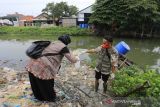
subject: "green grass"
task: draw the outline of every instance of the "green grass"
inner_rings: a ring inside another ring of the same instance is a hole
[[[48,28],[32,27],[13,27],[3,26],[5,27],[0,27],[0,39],[20,39],[24,40],[29,39],[52,39],[56,38],[61,35],[68,34],[72,36],[87,36],[92,35],[92,32],[88,29],[84,29],[73,27],[52,27]]]

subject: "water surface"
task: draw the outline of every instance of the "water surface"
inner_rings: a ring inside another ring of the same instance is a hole
[[[160,67],[160,39],[147,39],[143,40],[133,39],[115,38],[114,45],[115,45],[121,41],[125,41],[130,47],[131,49],[127,54],[126,56],[140,66],[145,66]],[[12,68],[18,70],[24,70],[24,67],[28,58],[25,54],[26,49],[30,46],[33,41],[33,40],[18,41],[16,40],[0,40],[0,67],[7,67]],[[88,49],[95,48],[101,44],[102,42],[102,38],[94,37],[87,37],[83,36],[85,37],[72,37],[72,42],[69,46],[69,47],[71,50],[80,49]],[[91,57],[94,61],[96,59],[96,55],[92,55]]]

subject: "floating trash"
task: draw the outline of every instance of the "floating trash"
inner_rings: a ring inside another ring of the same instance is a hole
[[[152,51],[153,53],[157,53],[160,54],[160,47],[155,47]]]
[[[142,52],[147,53],[151,51],[148,49],[141,49]]]

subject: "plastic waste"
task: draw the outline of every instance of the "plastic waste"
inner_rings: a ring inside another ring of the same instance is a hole
[[[75,68],[78,69],[80,68],[80,61],[77,61],[75,64]]]
[[[63,98],[63,97],[67,99],[70,99],[70,97],[66,95],[63,91],[59,91],[57,94],[57,96],[61,97],[59,98]]]
[[[30,85],[30,82],[28,81],[24,81],[24,84]]]
[[[111,73],[111,79],[114,79],[115,78],[115,74],[113,73]]]
[[[160,47],[155,47],[152,51],[153,53],[157,53],[160,54]]]
[[[80,54],[84,54],[88,51],[87,50],[83,50],[83,52],[82,50]]]
[[[80,63],[79,56],[77,56],[75,57],[79,60],[75,63],[75,68],[78,69],[80,68]]]
[[[90,58],[88,53],[86,53],[87,49],[77,49],[73,51],[73,55],[78,56],[81,62],[87,62],[87,63],[91,62],[91,58]]]
[[[81,68],[83,69],[81,69],[83,72],[84,78],[86,81],[87,77],[87,70],[86,66],[82,66]]]
[[[18,104],[16,104],[5,102],[2,104],[2,107],[22,107]]]

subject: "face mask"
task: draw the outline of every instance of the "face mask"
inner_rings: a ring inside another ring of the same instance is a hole
[[[103,43],[101,46],[101,47],[106,49],[109,48],[110,48],[110,46],[108,42],[107,43]]]

